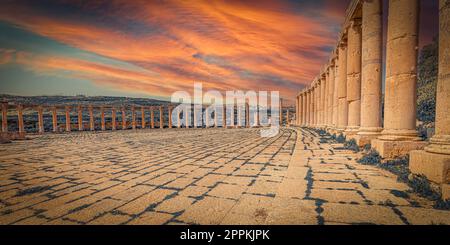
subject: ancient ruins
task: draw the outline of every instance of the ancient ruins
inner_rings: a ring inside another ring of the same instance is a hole
[[[336,136],[354,141],[361,147],[373,147],[385,161],[410,154],[409,170],[416,175],[423,175],[439,188],[439,198],[450,198],[449,172],[450,155],[450,0],[440,0],[439,75],[437,98],[436,133],[429,142],[422,141],[416,130],[416,88],[418,44],[419,0],[389,0],[387,43],[383,43],[381,0],[352,0],[339,40],[328,62],[310,86],[299,93],[296,99],[295,112],[281,109],[279,115],[270,115],[282,121],[281,129],[275,137],[260,137],[261,125],[250,124],[249,105],[243,110],[232,110],[232,124],[217,127],[212,124],[182,126],[180,113],[173,122],[173,106],[106,105],[31,105],[2,102],[2,137],[13,142],[0,145],[0,224],[154,224],[177,225],[205,224],[288,225],[395,224],[450,224],[449,211],[438,202],[418,194],[395,174],[377,166],[359,163],[363,154],[344,147],[346,143],[337,141]],[[37,116],[37,130],[33,133],[26,129],[25,111]],[[387,50],[385,79],[382,70],[383,64],[382,53],[384,44]],[[385,80],[384,109],[382,116],[382,84]],[[17,120],[12,129],[8,116]]]
[[[387,42],[383,44],[382,19],[382,0],[358,1],[354,0],[348,9],[346,19],[336,47],[330,57],[329,61],[309,87],[301,91],[297,96],[296,125],[304,127],[325,129],[332,134],[343,134],[348,139],[355,139],[359,146],[370,144],[385,160],[408,154],[410,155],[410,170],[416,174],[423,174],[430,180],[441,186],[444,198],[450,197],[450,176],[449,172],[450,162],[450,106],[449,102],[450,84],[450,17],[449,0],[440,0],[439,15],[439,73],[436,112],[436,135],[428,142],[423,141],[418,135],[416,128],[416,94],[419,20],[419,1],[403,0],[389,1]],[[385,64],[384,121],[381,120],[383,67],[382,48],[385,44],[387,50]]]

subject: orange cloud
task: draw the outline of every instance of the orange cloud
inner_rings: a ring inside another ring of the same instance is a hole
[[[102,25],[84,20],[41,14],[36,10],[25,5],[5,4],[0,11],[0,20],[7,21],[32,32],[74,47],[113,59],[129,63],[141,68],[140,72],[64,57],[35,57],[30,63],[21,59],[20,63],[37,72],[49,72],[60,69],[73,71],[73,76],[83,76],[95,82],[122,89],[145,91],[153,95],[168,95],[174,91],[189,87],[195,82],[203,82],[205,87],[221,90],[279,90],[283,97],[292,98],[296,92],[311,81],[326,60],[329,54],[326,48],[334,44],[336,35],[323,22],[290,10],[289,3],[273,1],[250,3],[238,1],[125,1],[117,0],[112,2],[108,11],[101,11],[101,3],[94,1],[87,3],[68,1],[84,11],[99,11],[103,17],[142,27],[137,33],[125,27],[113,25]]]

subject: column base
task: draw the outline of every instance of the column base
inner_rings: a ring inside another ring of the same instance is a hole
[[[366,145],[371,144],[371,141],[378,138],[381,135],[377,134],[362,134],[358,133],[355,137],[356,142],[358,145],[358,146],[362,147]]]
[[[407,155],[410,151],[417,150],[422,150],[428,143],[424,141],[414,140],[389,140],[381,139],[382,136],[378,138],[371,141],[372,147],[379,152],[380,156],[384,159],[392,159],[401,156]]]
[[[359,128],[358,126],[348,126],[344,131],[343,133],[345,136],[347,140],[355,139],[356,141],[356,136],[359,131],[358,132]]]
[[[336,128],[335,131],[337,135],[344,134],[345,128]]]
[[[415,150],[410,153],[410,160],[409,167],[411,172],[418,175],[424,175],[431,181],[438,184],[448,184],[450,181],[450,176],[448,172],[450,168],[450,155],[442,154],[431,153],[424,150]]]
[[[382,128],[376,127],[361,127],[356,137],[356,141],[359,146],[362,147],[368,144],[371,144],[371,141],[378,138],[381,134]]]

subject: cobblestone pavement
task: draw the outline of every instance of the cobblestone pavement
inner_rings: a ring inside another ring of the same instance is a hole
[[[364,166],[356,163],[357,154],[344,150],[340,144],[323,143],[313,131],[285,129],[275,138],[260,138],[258,129],[166,129],[162,130],[121,131],[96,133],[90,132],[38,136],[29,140],[0,145],[0,224],[450,224],[450,212],[432,209],[430,201],[407,192],[408,186],[396,181],[396,176],[371,166]]]

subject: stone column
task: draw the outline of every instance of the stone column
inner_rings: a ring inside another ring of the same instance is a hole
[[[381,136],[377,139],[372,141],[375,149],[379,152],[382,157],[387,159],[407,154],[412,150],[421,149],[427,144],[420,139],[416,130],[416,93],[417,71],[418,43],[419,11],[419,0],[398,0],[394,1],[390,1],[388,21],[386,72],[385,106],[384,129]]]
[[[164,127],[164,115],[163,106],[161,106],[159,107],[160,113],[160,129],[163,129]]]
[[[304,126],[305,122],[305,97],[306,95],[302,90],[301,94],[299,104],[300,102],[300,114],[299,118],[300,116],[299,126]]]
[[[8,102],[2,102],[2,132],[8,132],[7,116],[8,108]]]
[[[53,132],[58,132],[57,117],[57,110],[56,106],[53,106],[52,109],[52,120]]]
[[[313,114],[314,102],[314,98],[313,87],[311,87],[308,92],[309,97],[308,95],[309,100],[308,105],[308,113],[309,111],[308,120],[308,127],[312,127],[313,125],[313,118],[314,112]]]
[[[301,126],[302,125],[303,117],[303,104],[302,100],[303,98],[303,94],[300,94],[297,98],[297,112],[296,116],[297,122],[297,126]]]
[[[77,108],[77,119],[78,127],[78,131],[83,131],[83,126],[82,113],[82,109],[81,105],[78,105]]]
[[[126,114],[125,107],[123,107],[121,108],[122,116],[122,130],[125,130],[127,128],[126,121]]]
[[[226,106],[227,105],[223,104],[222,109],[222,123],[223,123],[222,127],[225,128],[227,127],[226,116]]]
[[[319,103],[320,93],[320,89],[319,85],[320,81],[317,81],[314,86],[314,128],[316,128],[318,127],[319,109]]]
[[[42,106],[38,106],[38,132],[39,134],[43,134],[44,132],[44,127],[43,112],[43,108]],[[70,131],[70,127],[69,125],[69,130],[66,131]]]
[[[410,154],[410,171],[415,174],[425,175],[431,181],[437,184],[441,185],[442,195],[442,199],[446,200],[450,198],[450,134],[450,44],[450,1],[446,0],[440,0],[439,13],[439,73],[437,85],[436,110],[435,134],[430,141],[430,145],[427,146],[424,151],[412,151]]]
[[[320,85],[320,80],[318,80],[314,86],[315,86],[314,89],[314,126],[316,129],[319,125],[319,108],[320,94],[320,90],[319,83]]]
[[[209,128],[210,126],[209,121],[210,123],[209,119],[210,115],[209,107],[206,107],[205,110],[205,120],[204,118],[205,122],[205,128]]]
[[[335,71],[334,60],[332,60],[330,65],[329,68],[329,83],[327,87],[328,89],[327,112],[328,116],[327,119],[328,129],[330,130],[335,127],[334,126],[333,121],[334,114],[333,110],[334,96],[334,91],[335,75]]]
[[[308,127],[313,127],[314,123],[314,89],[311,85],[310,92],[310,106],[309,104],[310,110],[310,114],[309,123]]]
[[[66,132],[70,132],[71,130],[71,125],[70,112],[71,108],[68,106],[65,107],[66,119]]]
[[[318,128],[322,128],[323,126],[323,98],[325,97],[323,93],[325,90],[324,91],[325,83],[325,74],[322,74],[318,85],[318,91],[317,91],[319,95],[317,99],[318,99],[317,104],[317,116],[318,114],[317,121],[317,126]]]
[[[172,105],[169,105],[168,108],[168,116],[169,114],[168,121],[168,126],[169,128],[173,128],[173,122],[172,117],[173,109]],[[178,114],[178,121],[179,119],[179,112]]]
[[[249,105],[247,102],[245,105],[245,118],[246,122],[245,123],[245,127],[248,128],[250,127],[250,121],[249,123],[250,118],[250,114]]]
[[[218,109],[216,104],[214,107],[214,127],[217,128],[218,126]]]
[[[131,110],[132,114],[132,129],[135,130],[136,128],[136,117],[135,106],[132,106]]]
[[[322,103],[323,101],[322,110],[322,118],[323,122],[322,124],[324,129],[328,128],[329,124],[328,123],[329,114],[328,112],[329,94],[330,76],[329,70],[327,66],[326,68],[325,73],[325,80],[323,92],[322,94],[323,96]]]
[[[150,125],[153,130],[155,128],[154,119],[154,108],[152,107],[150,107]]]
[[[238,112],[237,110],[238,116],[238,120],[237,125],[238,123],[237,127],[240,127],[238,128],[242,127],[242,109],[241,107],[243,106],[239,105],[237,107]]]
[[[146,125],[145,116],[145,107],[143,106],[141,106],[141,128],[144,129],[145,129]]]
[[[286,126],[290,126],[290,117],[289,112],[290,112],[289,108],[287,108],[286,115]]]
[[[304,117],[303,115],[304,121],[302,125],[303,127],[307,127],[308,126],[309,118],[309,94],[307,90],[305,90],[304,93],[304,102],[305,102],[303,106],[304,112],[303,111]]]
[[[90,131],[94,131],[95,129],[95,122],[93,112],[93,107],[91,104],[89,107],[90,124]]]
[[[295,124],[298,125],[299,125],[299,103],[300,105],[299,101],[299,97],[301,96],[297,95],[296,98],[295,109],[296,117]]]
[[[283,109],[282,104],[282,100],[280,97],[279,104],[279,122],[280,128],[283,124]]]
[[[332,107],[333,113],[333,117],[332,121],[333,127],[333,133],[336,133],[337,127],[338,129],[339,113],[339,96],[338,92],[339,84],[339,60],[337,57],[335,60],[335,64],[334,69],[335,75],[333,87],[333,109]]]
[[[358,145],[363,146],[371,143],[371,140],[377,138],[382,130],[381,125],[381,101],[382,71],[382,45],[383,41],[382,36],[382,4],[381,0],[373,0],[371,1],[364,1],[362,7],[362,62],[361,85],[361,126],[356,138]]]
[[[236,125],[234,124],[235,118],[235,104],[233,103],[231,107],[232,107],[231,112],[230,119],[230,123],[229,127],[233,127]]]
[[[101,130],[104,131],[106,130],[105,116],[104,107],[102,106],[100,107],[101,117]]]
[[[188,113],[191,112],[186,109],[185,120],[185,127],[188,128],[190,127],[189,118],[191,115]]]
[[[348,124],[345,133],[346,137],[351,139],[355,139],[359,129],[360,125],[361,96],[361,39],[362,41],[361,19],[353,19],[348,30],[348,39],[347,62],[347,92],[348,114]]]
[[[320,100],[320,106],[319,111],[320,109],[319,127],[323,128],[326,127],[326,119],[325,121],[326,115],[326,107],[325,105],[326,101],[326,97],[327,97],[325,92],[326,90],[327,82],[329,74],[326,71],[322,76],[320,87],[320,95],[321,93]]]
[[[348,121],[348,114],[347,91],[347,47],[346,40],[342,40],[339,46],[339,67],[338,74],[339,72],[338,89],[338,122],[337,133],[343,133],[347,127]]]
[[[311,126],[311,127],[315,127],[316,126],[317,110],[317,90],[315,82],[313,82],[312,93],[312,103],[311,105],[312,109]]]
[[[116,110],[113,106],[112,108],[112,112],[111,110],[112,118],[112,130],[116,130]]]
[[[24,126],[23,113],[23,106],[21,105],[17,105],[17,109],[18,123],[18,127],[19,137],[23,137],[25,134]]]
[[[83,123],[82,110],[82,106],[80,105],[79,104],[77,108],[78,112],[78,129],[79,131],[83,131]]]

